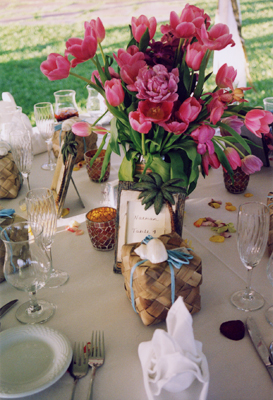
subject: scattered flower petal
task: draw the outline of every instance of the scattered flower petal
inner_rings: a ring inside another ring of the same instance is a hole
[[[254,194],[247,192],[249,193],[246,193],[245,192],[244,197],[248,197],[246,198],[251,197],[254,196],[252,195]]]
[[[228,211],[235,211],[238,209],[236,207],[231,204],[233,203],[226,203],[225,209]]]
[[[84,231],[79,229],[75,232],[76,237],[77,236],[85,234],[84,233]]]
[[[206,218],[199,218],[198,220],[194,222],[194,224],[196,227],[200,227],[205,220],[206,222]]]
[[[221,204],[220,204],[217,202],[210,201],[212,202],[209,203],[207,204],[213,208],[217,209],[220,208]]]
[[[64,208],[62,212],[61,217],[65,217],[66,216],[70,213],[70,209],[68,208]]]
[[[225,241],[225,237],[220,235],[214,235],[212,236],[211,236],[209,240],[212,242],[219,243],[221,243]]]

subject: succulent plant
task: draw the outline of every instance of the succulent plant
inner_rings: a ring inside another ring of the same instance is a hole
[[[64,165],[70,153],[74,158],[77,154],[77,147],[78,143],[76,141],[74,133],[72,131],[68,131],[65,136],[64,139],[64,143],[61,150],[63,158]]]
[[[163,182],[162,177],[157,173],[152,173],[148,174],[138,174],[134,176],[139,179],[139,182],[135,183],[132,189],[142,192],[138,195],[138,199],[142,199],[142,204],[145,205],[144,209],[146,210],[153,205],[156,215],[159,214],[164,204],[166,204],[168,208],[171,218],[171,227],[172,231],[175,231],[175,218],[172,206],[175,204],[175,200],[172,194],[181,193],[186,194],[186,188],[176,185],[182,184],[183,180],[179,178],[172,179],[167,181],[168,182]]]

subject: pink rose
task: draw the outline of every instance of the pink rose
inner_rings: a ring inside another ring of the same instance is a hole
[[[110,105],[116,107],[120,105],[124,100],[125,95],[122,86],[121,81],[118,79],[114,78],[109,81],[105,81],[105,92],[106,98],[107,100]]]
[[[162,102],[173,102],[177,100],[178,96],[177,92],[179,79],[179,72],[177,68],[174,69],[169,73],[166,67],[160,64],[150,68],[145,67],[140,70],[136,79],[135,86],[138,91],[137,98],[140,99],[148,99],[149,101],[157,103]]]
[[[245,124],[248,129],[258,137],[262,137],[262,133],[267,134],[269,131],[269,126],[273,121],[273,115],[270,111],[266,111],[261,109],[253,109],[246,114],[245,119]]]
[[[70,63],[66,55],[64,58],[63,56],[57,53],[52,53],[48,55],[47,60],[42,62],[40,67],[41,71],[51,81],[64,79],[68,77],[70,72]]]

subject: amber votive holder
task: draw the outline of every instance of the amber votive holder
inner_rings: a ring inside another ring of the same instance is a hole
[[[88,175],[91,181],[96,182],[100,182],[100,180],[101,172],[106,150],[103,149],[93,163],[92,167],[90,167],[90,162],[95,155],[97,151],[96,149],[94,150],[89,150],[84,154],[84,158],[86,162],[86,167]],[[104,182],[108,180],[110,173],[110,162],[109,162],[105,173],[101,181],[102,182]]]
[[[109,251],[115,248],[116,222],[116,209],[109,207],[100,207],[90,210],[86,215],[86,223],[89,236],[92,244],[95,249],[101,251]]]

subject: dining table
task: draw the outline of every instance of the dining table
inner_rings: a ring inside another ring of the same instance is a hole
[[[150,341],[156,329],[167,330],[165,321],[155,325],[145,326],[126,296],[123,276],[114,272],[115,251],[96,251],[92,245],[86,227],[86,215],[91,209],[108,204],[109,200],[105,195],[107,184],[117,180],[121,157],[112,153],[110,177],[107,183],[95,183],[89,179],[85,165],[71,174],[81,198],[82,203],[71,181],[65,199],[64,207],[69,209],[69,214],[58,219],[57,228],[52,247],[53,267],[69,272],[69,280],[64,285],[54,289],[45,287],[37,292],[37,297],[54,303],[56,307],[55,314],[44,325],[59,331],[67,337],[71,345],[79,341],[90,342],[92,330],[104,331],[105,341],[105,361],[103,366],[97,370],[93,392],[93,400],[147,400],[138,350],[139,343]],[[209,170],[209,174],[205,178],[200,174],[196,189],[186,198],[182,236],[202,260],[201,310],[192,315],[194,338],[203,343],[203,350],[208,362],[210,378],[207,400],[273,400],[272,380],[254,347],[246,330],[243,340],[230,340],[219,331],[222,322],[240,320],[245,323],[248,316],[252,316],[257,323],[267,346],[273,341],[273,327],[266,321],[265,311],[273,302],[273,288],[267,278],[266,271],[269,254],[267,248],[252,276],[252,287],[264,296],[265,305],[257,311],[247,312],[238,309],[231,304],[230,297],[235,291],[245,288],[247,271],[239,258],[235,232],[222,243],[211,242],[210,237],[214,234],[209,227],[195,227],[194,222],[200,218],[211,218],[236,225],[238,205],[250,201],[267,202],[268,193],[273,190],[273,165],[271,160],[270,165],[251,175],[246,192],[241,194],[232,194],[225,189],[222,168]],[[59,380],[38,393],[22,397],[27,400],[65,400],[70,398],[74,379],[66,371]],[[16,308],[27,300],[28,294],[16,289],[5,281],[0,284],[0,306],[15,298],[20,301],[1,320],[2,331],[22,325],[15,318]],[[47,158],[47,152],[35,155],[30,175],[30,188],[51,187],[54,171],[45,171],[40,168]],[[26,218],[26,212],[20,208],[19,203],[26,195],[28,185],[24,182],[16,199],[1,199],[0,203],[3,208],[13,208],[18,215]],[[91,373],[78,382],[74,399],[86,399]],[[71,221],[77,221],[84,233],[77,236],[66,229]],[[212,199],[221,202],[219,209],[208,206]],[[235,206],[236,211],[228,211],[225,207],[227,201]],[[172,394],[164,391],[165,400],[172,400]],[[245,193],[249,193],[252,197],[245,197]]]

